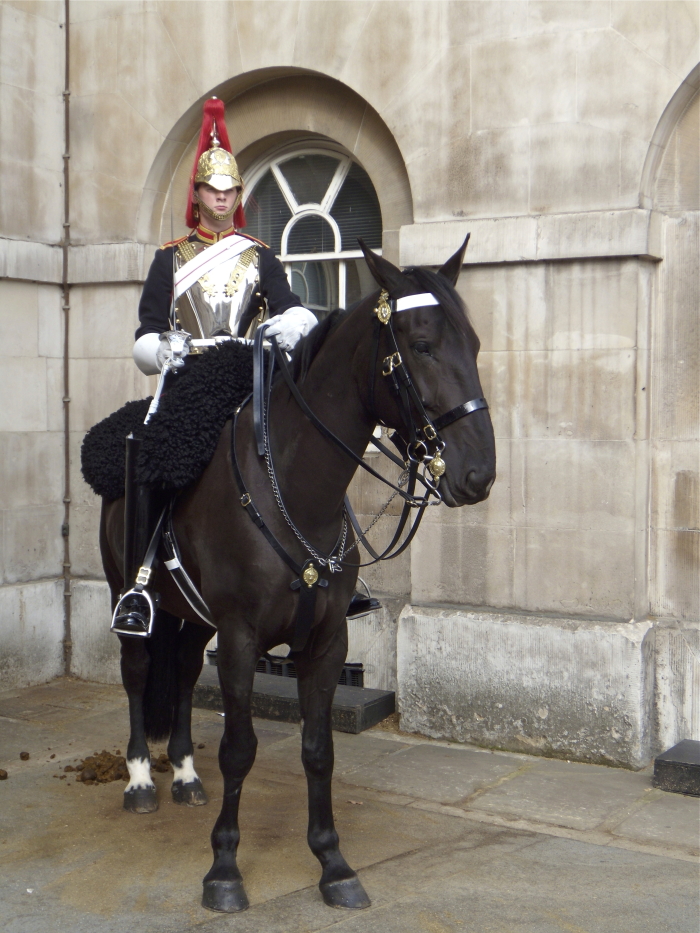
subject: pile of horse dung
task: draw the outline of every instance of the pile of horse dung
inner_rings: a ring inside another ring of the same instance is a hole
[[[64,774],[59,777],[63,778],[68,773],[74,772],[76,781],[89,785],[107,783],[120,780],[129,781],[129,775],[125,759],[118,750],[113,754],[104,749],[102,751],[79,761],[77,765],[68,765],[63,768]],[[156,758],[151,758],[151,769],[158,772],[167,772],[170,768],[170,763],[166,754],[162,753]]]

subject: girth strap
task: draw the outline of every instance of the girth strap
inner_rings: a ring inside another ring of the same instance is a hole
[[[184,568],[175,535],[172,518],[174,502],[174,497],[171,501],[163,535],[163,544],[167,558],[164,562],[180,591],[194,611],[209,625],[216,628],[208,606]]]

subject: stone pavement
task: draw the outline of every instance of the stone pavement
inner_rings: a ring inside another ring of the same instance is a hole
[[[453,933],[697,933],[700,921],[698,902],[698,800],[653,790],[650,769],[637,773],[457,746],[377,728],[358,736],[336,733],[335,812],[344,855],[359,872],[374,905],[368,911],[348,913],[324,907],[317,888],[319,869],[305,842],[306,802],[297,726],[257,720],[258,759],[243,789],[240,862],[252,907],[242,915],[218,915],[200,908],[201,880],[211,862],[209,835],[221,803],[221,783],[216,754],[223,721],[214,711],[194,710],[193,736],[206,747],[196,752],[196,765],[211,797],[209,806],[189,810],[171,803],[169,774],[155,773],[161,807],[155,815],[135,816],[121,810],[122,783],[88,786],[58,777],[65,765],[102,749],[124,751],[127,737],[126,702],[121,688],[60,679],[47,685],[0,693],[0,765],[10,776],[0,784],[0,914],[3,933],[195,933],[317,933]]]

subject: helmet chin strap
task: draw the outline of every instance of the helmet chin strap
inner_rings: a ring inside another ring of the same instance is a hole
[[[194,200],[202,211],[211,218],[217,221],[221,221],[229,219],[233,215],[240,204],[242,199],[242,192],[239,192],[234,204],[229,210],[223,213],[217,212],[204,203],[199,197],[196,191],[194,193]]]

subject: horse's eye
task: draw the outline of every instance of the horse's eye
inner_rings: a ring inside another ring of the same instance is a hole
[[[417,354],[422,355],[431,355],[431,348],[429,344],[425,341],[417,341],[412,348]]]

